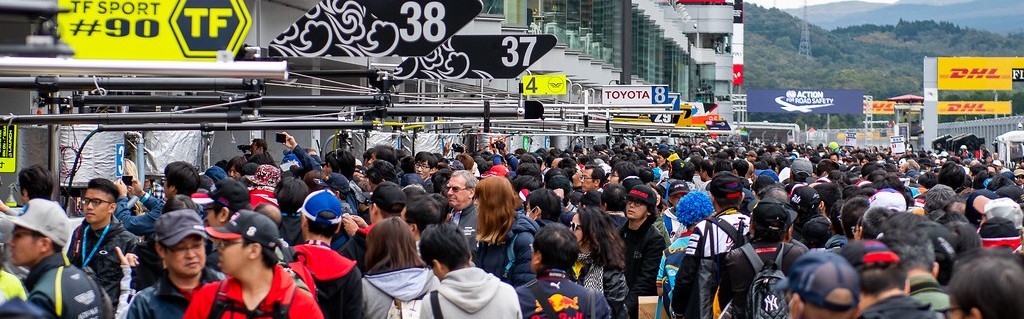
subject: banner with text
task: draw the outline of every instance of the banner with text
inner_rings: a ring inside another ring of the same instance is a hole
[[[749,89],[747,93],[747,111],[751,113],[784,113],[803,114],[807,113],[824,114],[863,114],[863,91],[859,90],[789,90],[767,89]]]
[[[938,115],[1007,115],[1012,113],[1012,106],[1010,101],[954,101],[950,102],[938,102]]]
[[[1014,58],[992,58],[970,57],[946,57],[948,58],[938,58],[937,65],[938,83],[938,90],[1012,90],[1012,70],[1014,66]]]
[[[886,115],[891,115],[895,113],[895,102],[887,101],[873,101],[871,102],[864,102],[864,110],[865,114]]]

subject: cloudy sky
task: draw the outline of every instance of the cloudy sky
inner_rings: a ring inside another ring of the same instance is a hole
[[[770,7],[777,7],[782,9],[793,8],[797,8],[803,5],[804,1],[800,0],[746,0],[745,3],[755,3],[761,6]],[[813,5],[833,2],[848,1],[850,0],[807,0],[807,5]],[[860,1],[886,3],[894,3],[898,0],[862,0]]]

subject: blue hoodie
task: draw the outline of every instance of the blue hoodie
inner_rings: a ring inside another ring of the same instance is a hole
[[[535,221],[517,212],[516,218],[509,233],[501,245],[491,245],[478,241],[478,246],[473,256],[473,260],[477,267],[482,269],[514,287],[521,286],[536,278],[530,266],[532,253],[532,244],[539,227]],[[505,270],[508,265],[509,245],[513,240],[512,253],[513,257],[512,264],[507,274]]]

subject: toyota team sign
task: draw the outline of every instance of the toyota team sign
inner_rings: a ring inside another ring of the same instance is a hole
[[[653,86],[649,85],[607,85],[602,88],[602,104],[607,105],[631,105],[635,106],[642,105],[652,105],[671,104],[669,97],[669,90],[668,86],[658,85]]]
[[[786,113],[803,114],[807,113],[826,114],[863,114],[863,91],[857,90],[776,90],[752,89],[747,91],[747,112],[766,113]]]

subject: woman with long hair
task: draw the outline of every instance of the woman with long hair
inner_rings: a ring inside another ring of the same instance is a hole
[[[477,241],[478,245],[473,257],[476,266],[494,275],[514,287],[524,285],[536,277],[531,269],[532,245],[535,233],[540,229],[536,222],[517,211],[522,205],[521,199],[515,193],[509,181],[502,177],[488,177],[479,182],[476,189],[478,209]]]
[[[409,226],[398,217],[383,219],[375,224],[373,230],[368,234],[366,256],[367,274],[363,279],[363,318],[390,318],[389,313],[396,311],[400,314],[404,309],[397,309],[404,305],[419,309],[419,304],[429,292],[437,289],[439,282],[432,272],[421,259],[417,252],[416,244]]]
[[[596,207],[588,207],[573,216],[569,227],[576,236],[580,249],[580,253],[573,270],[577,278],[578,283],[589,289],[602,292],[612,310],[612,318],[628,318],[628,313],[625,307],[625,299],[628,293],[628,289],[623,272],[625,265],[624,251],[625,247],[618,230],[606,212]]]

